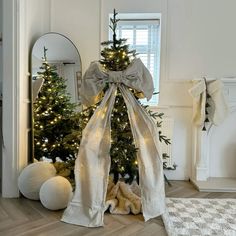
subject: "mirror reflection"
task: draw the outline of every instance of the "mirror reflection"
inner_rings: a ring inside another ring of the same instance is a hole
[[[66,80],[67,91],[71,96],[71,102],[78,102],[79,98],[79,84],[81,77],[81,61],[79,53],[77,49],[73,43],[66,37],[60,34],[56,33],[49,33],[40,37],[36,42],[33,47],[32,54],[32,71],[33,81],[38,75],[39,69],[42,64],[43,59],[44,55],[44,46],[47,50],[47,60],[49,64],[56,67],[58,75]],[[33,95],[36,96],[36,94]]]
[[[81,77],[81,61],[79,53],[74,44],[67,38],[61,34],[53,33],[48,33],[39,38],[33,46],[31,58],[32,66],[31,95],[32,93],[32,157],[38,160],[47,159],[54,162],[58,159],[64,160],[73,159],[78,150],[77,135],[78,126],[79,96],[79,92]]]

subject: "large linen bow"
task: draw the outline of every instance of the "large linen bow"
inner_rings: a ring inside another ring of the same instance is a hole
[[[151,98],[154,91],[152,76],[140,59],[135,59],[132,63],[126,70],[122,71],[107,71],[103,70],[102,66],[97,62],[93,62],[88,69],[85,74],[82,82],[81,89],[81,103],[87,106],[93,105],[102,99],[104,95],[103,90],[107,83],[123,84],[129,87],[134,89],[142,94],[142,97],[146,97],[148,101]]]
[[[109,156],[111,142],[110,125],[111,114],[115,99],[116,91],[118,87],[125,101],[132,131],[136,146],[138,150],[137,156],[139,169],[142,208],[145,221],[165,213],[165,198],[163,174],[163,166],[160,149],[158,129],[152,119],[142,107],[130,91],[129,87],[141,92],[147,99],[151,98],[153,91],[153,85],[152,78],[149,72],[143,64],[140,59],[135,59],[131,65],[124,71],[112,72],[103,71],[100,65],[96,62],[92,62],[83,79],[81,90],[82,103],[88,106],[102,100],[101,104],[97,108],[84,130],[77,159],[75,165],[75,171],[76,189],[72,200],[63,214],[62,221],[69,223],[92,227],[103,226],[103,219],[106,208],[105,202],[110,166],[110,154]],[[107,82],[110,85],[104,96],[102,91]]]

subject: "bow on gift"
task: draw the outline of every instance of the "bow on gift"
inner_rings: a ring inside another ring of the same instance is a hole
[[[139,165],[139,170],[142,208],[143,214],[145,221],[165,213],[165,198],[163,174],[163,165],[161,157],[158,131],[156,126],[151,118],[138,102],[129,89],[130,88],[142,93],[145,98],[150,99],[153,93],[153,83],[151,75],[140,59],[135,59],[125,71],[104,71],[98,62],[93,62],[86,72],[82,82],[81,91],[81,99],[83,104],[87,106],[94,104],[101,100],[102,101],[95,111],[84,130],[77,159],[75,165],[75,171],[76,189],[72,200],[63,214],[62,221],[69,223],[92,227],[102,226],[103,222],[104,212],[106,209],[105,201],[110,167],[110,155],[109,155],[111,143],[110,124],[111,114],[118,86],[125,101],[135,144],[138,149],[137,157]],[[107,83],[111,84],[104,95],[102,92]]]

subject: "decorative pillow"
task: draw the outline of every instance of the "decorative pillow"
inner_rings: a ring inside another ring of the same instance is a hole
[[[18,179],[18,186],[21,193],[27,198],[34,200],[39,200],[39,192],[42,184],[47,180],[52,177],[56,175],[56,170],[54,166],[50,163],[42,162],[37,162],[29,165],[23,169]]]
[[[53,177],[48,180],[41,186],[40,191],[40,200],[43,206],[48,209],[52,210],[56,210],[63,209],[67,206],[73,195],[73,192],[72,187],[69,181],[65,178],[61,176],[55,176],[57,177]]]

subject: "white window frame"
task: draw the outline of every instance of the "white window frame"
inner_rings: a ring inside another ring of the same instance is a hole
[[[159,92],[160,84],[160,70],[161,60],[160,62],[161,56],[161,52],[160,54],[161,46],[161,14],[159,13],[119,13],[118,17],[117,17],[123,25],[125,24],[129,25],[132,21],[132,25],[133,25],[137,24],[138,25],[150,23],[151,24],[156,23],[154,24],[159,24],[158,37],[157,43],[158,41],[157,50],[157,61],[158,65],[156,67],[157,72],[156,70],[155,76],[153,75],[155,90],[155,92]],[[141,100],[145,105],[156,106],[158,105],[159,100],[159,96],[155,95],[150,101],[146,101],[146,99]],[[109,34],[109,39],[112,39],[112,33],[110,29]],[[109,14],[109,19],[113,18],[113,14]]]

